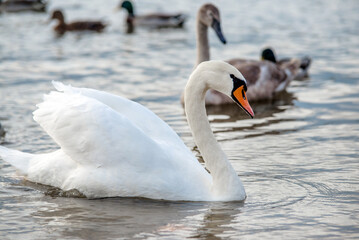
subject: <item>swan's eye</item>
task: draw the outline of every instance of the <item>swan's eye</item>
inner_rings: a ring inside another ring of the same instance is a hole
[[[236,77],[234,74],[230,74],[231,79],[232,78],[234,86],[234,89],[236,89],[240,87],[240,86],[244,86],[243,89],[245,93],[247,90],[247,88],[246,81]]]

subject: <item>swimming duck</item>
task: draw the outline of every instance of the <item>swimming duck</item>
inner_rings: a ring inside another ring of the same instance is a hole
[[[6,133],[4,129],[1,124],[0,122],[0,137],[4,137]]]
[[[296,74],[300,65],[300,61],[294,59],[281,67],[269,61],[262,61],[239,59],[232,59],[227,61],[239,70],[246,77],[248,89],[247,94],[249,101],[256,101],[272,99],[276,92],[283,91]],[[208,27],[213,27],[222,43],[226,43],[224,36],[220,29],[220,24],[221,22],[218,8],[212,4],[204,4],[199,10],[197,16],[197,64],[210,59],[208,35]],[[219,105],[232,103],[231,99],[221,93],[214,90],[209,90],[206,95],[206,105]],[[182,103],[184,103],[184,98],[182,97]]]
[[[204,98],[206,91],[211,88],[221,92],[231,98],[250,116],[254,115],[246,97],[247,86],[245,78],[236,68],[222,61],[209,61],[199,64],[191,75],[185,88],[185,108],[187,119],[195,141],[204,159],[206,169],[202,166],[176,133],[160,118],[144,106],[122,97],[92,89],[70,87],[54,81],[54,86],[58,90],[44,96],[44,100],[34,112],[34,119],[52,138],[61,147],[54,152],[42,154],[32,154],[10,149],[0,146],[0,156],[15,167],[31,181],[60,188],[66,191],[75,189],[89,198],[116,197],[142,197],[154,199],[195,201],[232,201],[243,200],[247,197],[244,188],[236,172],[213,135],[206,114]]]
[[[3,2],[0,0],[0,11],[13,12],[29,11],[44,12],[46,11],[47,2],[42,0],[7,0]]]
[[[54,10],[51,16],[51,21],[52,19],[56,19],[58,20],[58,24],[54,28],[55,31],[59,34],[63,34],[67,31],[87,31],[85,30],[91,31],[102,32],[106,25],[100,21],[78,21],[70,23],[65,23],[64,16],[61,10]]]
[[[261,55],[262,60],[265,60],[270,61],[279,65],[282,66],[291,61],[291,58],[283,58],[279,60],[277,60],[276,56],[273,49],[269,47],[264,49],[263,48]],[[311,62],[311,58],[307,56],[304,57],[300,59],[301,63],[300,68],[294,78],[296,80],[301,80],[308,77],[309,75],[308,73]]]
[[[128,14],[126,21],[129,30],[135,26],[142,26],[154,28],[179,28],[183,27],[183,25],[186,19],[185,15],[181,13],[174,14],[160,13],[154,13],[143,15],[135,15],[133,5],[131,1],[126,0],[121,2],[119,6],[127,10]]]

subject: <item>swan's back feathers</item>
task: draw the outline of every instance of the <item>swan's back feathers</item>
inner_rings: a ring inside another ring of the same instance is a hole
[[[154,139],[158,141],[164,141],[168,144],[172,144],[174,146],[182,145],[184,146],[183,142],[172,128],[155,114],[147,108],[138,103],[122,97],[105,92],[93,89],[85,88],[77,88],[65,85],[59,82],[52,81],[54,85],[57,90],[65,93],[80,94],[99,101],[108,106],[117,112],[122,114],[149,136]],[[186,147],[187,153],[191,153]]]
[[[139,128],[123,115],[120,114],[108,106],[92,98],[86,97],[79,93],[66,93],[52,92],[48,95],[45,95],[44,102],[38,104],[38,108],[34,113],[34,120],[39,123],[44,130],[49,134],[65,153],[78,163],[87,165],[93,163],[98,167],[113,164],[110,160],[119,158],[122,162],[126,162],[127,154],[131,156],[131,161],[135,162],[137,157],[133,154],[138,154],[141,159],[142,149],[149,149],[156,148],[156,144]],[[113,156],[114,153],[120,154],[117,156]]]

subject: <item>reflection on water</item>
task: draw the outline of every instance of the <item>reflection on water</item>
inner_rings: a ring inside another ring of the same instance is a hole
[[[236,233],[236,229],[230,225],[235,221],[235,217],[241,212],[240,209],[244,203],[229,203],[225,204],[221,203],[212,203],[206,210],[203,214],[203,219],[200,227],[195,230],[195,234],[191,236],[192,238],[205,239],[222,239],[221,235],[222,236],[226,236],[224,235],[229,232]]]
[[[211,55],[212,59],[228,59],[239,56],[257,59],[262,48],[269,45],[274,47],[278,55],[285,57],[300,57],[309,54],[313,59],[309,80],[293,81],[288,89],[269,102],[251,103],[256,117],[251,120],[237,105],[213,106],[207,108],[212,129],[243,183],[248,196],[244,203],[168,202],[134,198],[84,199],[75,191],[65,193],[53,188],[23,181],[12,167],[0,159],[0,239],[179,239],[188,238],[211,239],[299,239],[355,239],[359,237],[359,184],[359,83],[358,79],[359,19],[357,15],[359,3],[350,0],[308,1],[295,2],[282,0],[264,1],[242,1],[215,2],[221,10],[222,26],[228,45],[221,45],[210,30]],[[169,12],[184,11],[190,16],[185,28],[180,30],[157,30],[135,29],[134,34],[126,34],[122,13],[114,13],[112,6],[118,6],[116,1],[104,4],[100,1],[82,2],[53,0],[48,9],[63,8],[68,15],[83,19],[93,16],[103,16],[111,25],[101,34],[67,34],[57,39],[50,26],[43,23],[49,17],[44,14],[0,14],[0,30],[3,34],[0,39],[0,121],[7,133],[0,143],[8,147],[34,153],[54,151],[57,147],[53,140],[32,120],[32,114],[43,93],[53,90],[49,81],[55,80],[76,86],[94,88],[118,94],[139,102],[149,108],[171,125],[201,162],[201,157],[194,143],[179,99],[195,61],[195,11],[204,1],[169,1],[165,6],[161,1],[137,2],[139,12],[162,9]]]
[[[255,114],[255,118],[258,119],[271,117],[275,114],[285,111],[289,107],[294,105],[293,101],[295,100],[293,93],[288,93],[286,90],[277,94],[274,99],[267,101],[254,102],[250,103],[253,110]],[[211,122],[234,122],[241,119],[247,119],[248,115],[244,112],[239,110],[239,106],[236,104],[227,104],[222,106],[212,105],[206,107]],[[217,114],[220,117],[216,117]]]
[[[139,198],[111,198],[90,200],[84,199],[82,195],[72,192],[61,192],[61,190],[48,186],[37,184],[27,181],[22,181],[15,185],[26,191],[33,191],[33,189],[43,192],[52,198],[42,197],[38,200],[44,201],[51,204],[44,208],[39,208],[31,214],[41,226],[49,226],[56,227],[58,232],[60,230],[62,236],[66,236],[79,237],[85,239],[91,238],[96,239],[106,236],[109,238],[138,236],[146,237],[155,236],[154,234],[161,236],[172,236],[174,231],[179,236],[186,236],[187,234],[192,238],[209,239],[219,239],[218,235],[223,234],[228,231],[236,231],[230,225],[235,219],[245,202],[220,203],[192,202],[181,202],[161,201]],[[143,233],[138,234],[138,230],[137,225],[141,225]],[[32,189],[28,189],[20,186],[27,186]],[[96,227],[100,225],[102,226],[100,230]]]
[[[165,232],[168,224],[178,221],[192,214],[191,211],[195,211],[203,207],[203,204],[187,203],[173,203],[169,202],[165,203],[142,199],[130,199],[113,198],[109,199],[88,200],[84,199],[65,199],[61,201],[51,200],[57,203],[51,208],[42,209],[32,214],[42,226],[44,224],[57,227],[62,231],[61,236],[67,236],[80,237],[84,239],[98,239],[104,236],[110,238],[135,236],[140,231],[137,226],[141,226],[140,232],[146,233]]]

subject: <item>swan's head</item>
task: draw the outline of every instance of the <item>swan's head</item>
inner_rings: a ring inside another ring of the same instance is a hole
[[[198,21],[208,27],[212,27],[216,33],[218,37],[223,44],[226,44],[226,40],[222,32],[221,27],[221,23],[220,14],[218,8],[212,4],[207,3],[209,4],[204,4],[199,10],[197,16],[197,21]]]
[[[61,10],[54,10],[52,13],[50,20],[51,19],[57,19],[61,22],[65,21],[64,20],[64,16]]]
[[[247,83],[245,79],[241,73],[237,69],[231,65],[223,61],[206,61],[198,65],[194,73],[199,74],[199,76],[206,79],[202,79],[207,83],[208,87],[218,91],[232,98],[249,116],[254,117],[254,113],[249,103],[246,95],[247,89]]]
[[[271,48],[267,48],[263,50],[262,53],[262,60],[265,60],[270,61],[276,63],[276,58],[274,52]]]

